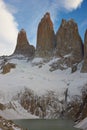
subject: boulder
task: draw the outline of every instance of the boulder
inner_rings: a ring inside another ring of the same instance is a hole
[[[6,63],[6,64],[2,66],[2,74],[6,74],[10,72],[11,69],[16,68],[16,65],[12,63]]]
[[[2,111],[6,109],[4,108],[6,108],[4,104],[0,103],[0,110],[2,110]]]
[[[73,65],[71,69],[71,73],[73,73],[77,71],[77,65]]]

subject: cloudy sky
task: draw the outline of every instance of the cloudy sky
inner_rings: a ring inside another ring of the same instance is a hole
[[[8,55],[12,53],[13,52],[16,45],[17,35],[21,28],[23,28],[26,30],[28,39],[30,43],[36,46],[36,39],[38,23],[40,22],[40,20],[46,12],[50,12],[52,20],[54,24],[55,33],[57,31],[60,25],[62,18],[67,19],[73,18],[78,24],[79,30],[79,32],[83,40],[84,33],[87,27],[87,0],[0,0],[0,55]]]

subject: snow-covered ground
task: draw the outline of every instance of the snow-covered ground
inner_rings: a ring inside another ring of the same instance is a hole
[[[11,70],[11,72],[4,75],[2,74],[0,74],[0,103],[4,103],[5,104],[12,101],[16,94],[22,91],[26,88],[28,88],[32,90],[38,95],[43,95],[48,91],[53,91],[58,95],[59,99],[60,100],[64,99],[64,93],[68,87],[68,97],[69,101],[70,99],[73,95],[79,95],[81,94],[81,90],[84,85],[87,84],[87,74],[85,73],[80,73],[81,63],[78,67],[78,69],[75,73],[71,73],[71,68],[69,68],[65,70],[58,70],[51,72],[49,71],[51,62],[55,62],[59,59],[54,59],[48,62],[43,62],[43,59],[41,58],[37,58],[32,61],[28,61],[25,59],[20,60],[15,58],[14,59],[10,59],[9,62],[12,63],[16,64],[16,68]],[[20,106],[18,110],[18,106],[17,109],[18,111],[15,112],[14,110],[8,110],[0,111],[0,114],[5,117],[6,115],[8,119],[19,118],[17,119],[22,118],[35,118],[35,117],[26,112]],[[19,103],[15,102],[16,105],[19,105],[17,104]],[[40,62],[41,66],[38,65]],[[19,110],[19,109],[22,109],[23,110]],[[2,62],[1,60],[0,62]],[[9,114],[10,112],[10,116]],[[23,114],[24,112],[24,116]]]
[[[87,118],[84,119],[75,126],[75,127],[80,129],[87,130]]]

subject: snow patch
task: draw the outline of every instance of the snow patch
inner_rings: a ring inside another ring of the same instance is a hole
[[[32,60],[32,64],[44,63],[43,62],[43,58],[35,58]]]
[[[55,58],[55,57],[47,63],[50,65],[52,65],[52,64],[57,62],[57,61],[61,59],[59,58]]]
[[[70,54],[65,55],[64,58],[67,58],[72,56],[71,52]]]

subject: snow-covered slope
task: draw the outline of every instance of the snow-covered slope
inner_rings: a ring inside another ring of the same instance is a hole
[[[80,129],[87,130],[87,118],[84,119],[76,125],[75,126],[75,127]]]
[[[22,58],[18,57],[20,58],[11,58],[7,61],[10,63],[12,63],[16,64],[16,68],[15,69],[11,69],[11,72],[3,75],[4,74],[0,74],[0,103],[6,104],[15,100],[15,95],[21,92],[22,90],[23,92],[25,88],[28,88],[34,91],[34,93],[41,96],[41,95],[45,95],[47,91],[54,91],[58,97],[60,101],[65,99],[65,95],[64,94],[67,88],[68,88],[68,100],[69,100],[75,95],[79,95],[81,94],[81,90],[84,85],[87,84],[87,74],[80,73],[81,64],[78,65],[78,68],[76,72],[75,73],[71,73],[71,68],[70,68],[63,70],[57,70],[52,72],[48,70],[50,69],[50,64],[57,61],[59,59],[52,59],[52,60],[48,62],[44,62],[44,59],[40,58],[36,58],[31,61],[27,61],[29,60]],[[30,117],[31,119],[31,115],[29,115],[25,114],[24,117],[26,118]],[[13,114],[11,119],[16,118]],[[20,118],[18,117],[22,118],[23,116],[23,114],[21,117],[19,116],[16,117]],[[0,64],[2,63],[2,60],[0,60],[1,63]],[[12,113],[12,109],[10,112]],[[2,112],[5,113],[5,111]],[[19,115],[21,114],[19,113],[18,113]],[[7,117],[10,118],[11,118],[11,117]],[[16,102],[15,104],[17,104]]]
[[[0,130],[22,130],[24,129],[18,126],[19,125],[13,124],[15,123],[10,120],[7,120],[0,116]]]
[[[31,114],[27,112],[28,111],[24,109],[18,102],[19,101],[12,101],[10,102],[12,107],[13,108],[8,108],[2,111],[3,110],[0,110],[0,114],[1,116],[6,118],[7,119],[30,119],[35,118],[33,119],[37,118],[39,118],[34,115],[31,115]]]

